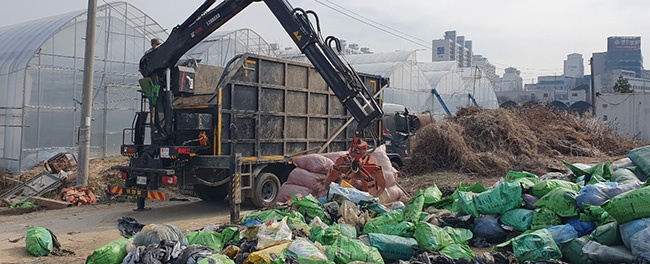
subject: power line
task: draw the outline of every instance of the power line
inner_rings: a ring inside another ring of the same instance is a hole
[[[425,45],[423,44],[408,38],[401,36],[398,34],[385,29],[371,23],[362,20],[354,16],[347,13],[341,11],[329,5],[318,0],[314,0],[318,3],[324,6],[344,15],[357,21],[372,27],[379,30],[410,42],[428,49],[432,49],[429,45]]]
[[[428,41],[419,38],[415,36],[404,33],[396,29],[371,19],[336,3],[335,3],[330,0],[313,0],[316,2],[336,12],[344,15],[364,24],[399,38],[410,42],[430,50],[433,50]],[[561,72],[561,69],[557,68],[554,69],[550,68],[538,68],[516,67],[515,68],[523,73],[538,74],[546,72]],[[502,69],[513,67],[510,65],[491,61],[489,62],[496,66],[502,66],[495,68]],[[322,2],[324,1],[331,4],[331,5]],[[365,21],[360,18],[362,18],[368,21]]]
[[[330,0],[314,0],[317,2],[321,4],[323,4],[319,1],[325,1],[354,15],[358,17],[360,17],[368,21],[381,26],[387,29],[389,29],[402,35],[421,42],[426,44],[429,49],[431,49],[430,45],[430,41],[422,39],[412,35],[405,33],[400,30],[396,29],[364,16],[358,13],[338,4]],[[336,12],[343,13],[343,12],[339,10],[335,10],[338,11]]]

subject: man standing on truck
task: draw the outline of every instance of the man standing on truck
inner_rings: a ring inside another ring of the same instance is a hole
[[[145,55],[148,54],[158,48],[162,42],[159,38],[154,38],[152,39],[151,40],[151,48],[144,53]]]

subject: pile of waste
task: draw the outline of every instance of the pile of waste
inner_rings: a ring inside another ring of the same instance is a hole
[[[277,202],[285,202],[291,199],[292,195],[297,194],[304,196],[311,194],[316,197],[325,197],[329,190],[325,182],[328,174],[332,169],[337,159],[348,152],[346,151],[341,151],[321,154],[313,154],[301,156],[293,159],[296,168],[290,173],[287,180],[282,186],[275,200]],[[382,168],[385,181],[385,186],[381,186],[383,191],[379,197],[382,203],[386,203],[401,200],[405,203],[409,198],[397,183],[397,179],[402,175],[392,166],[387,154],[385,145],[381,145],[373,150],[369,155],[375,158],[378,164]]]
[[[69,188],[63,188],[60,193],[58,197],[59,200],[71,203],[71,204],[79,206],[86,205],[95,204],[97,201],[97,197],[94,193],[94,187],[71,187]]]
[[[524,171],[510,171],[492,186],[460,183],[456,190],[445,196],[435,184],[418,192],[405,203],[400,201],[384,202],[343,182],[330,184],[322,197],[297,194],[273,208],[261,210],[245,215],[236,225],[208,226],[200,230],[181,232],[177,227],[167,224],[141,224],[132,218],[121,218],[118,226],[124,237],[95,250],[88,258],[86,263],[334,263],[610,263],[650,263],[650,184],[646,181],[650,173],[650,145],[629,151],[626,159],[592,165],[565,163],[567,173],[550,173],[540,176]],[[477,248],[489,248],[488,252],[476,254]]]
[[[486,109],[474,107],[460,109],[455,115],[444,122],[438,122],[418,130],[412,154],[412,160],[405,170],[410,174],[418,175],[440,170],[449,170],[475,174],[489,177],[503,175],[509,170],[527,170],[540,175],[549,171],[549,167],[562,168],[559,160],[564,156],[599,157],[623,155],[635,146],[633,141],[618,135],[615,129],[598,118],[583,116],[541,105],[535,105],[530,107],[507,109]]]

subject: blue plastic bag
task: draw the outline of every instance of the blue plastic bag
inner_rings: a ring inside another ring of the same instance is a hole
[[[580,221],[580,219],[571,219],[566,223],[572,226],[576,231],[578,233],[578,237],[581,237],[585,235],[589,234],[596,229],[596,225],[590,222]]]
[[[556,244],[559,245],[564,242],[567,242],[573,239],[578,238],[578,234],[576,230],[570,225],[568,224],[564,224],[566,225],[549,226],[547,229],[551,234]]]

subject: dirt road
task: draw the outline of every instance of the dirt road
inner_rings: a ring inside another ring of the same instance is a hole
[[[169,223],[175,225],[184,231],[200,229],[208,224],[226,224],[229,220],[229,208],[227,202],[211,203],[201,201],[195,198],[189,198],[189,201],[159,201],[147,200],[147,206],[152,210],[140,212],[133,211],[135,203],[121,203],[105,204],[70,208],[57,210],[41,211],[21,215],[9,216],[0,216],[0,263],[84,263],[86,257],[96,249],[122,236],[117,228],[118,219],[124,216],[133,217],[143,224],[161,223]],[[28,254],[26,250],[24,237],[29,226],[41,226],[49,229],[58,237],[63,249],[73,250],[77,255],[61,257],[55,256],[35,257]],[[242,207],[242,216],[254,208]]]

